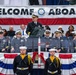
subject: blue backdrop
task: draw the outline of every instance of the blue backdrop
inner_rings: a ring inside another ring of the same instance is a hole
[[[69,5],[69,1],[65,0],[46,0],[46,5]]]

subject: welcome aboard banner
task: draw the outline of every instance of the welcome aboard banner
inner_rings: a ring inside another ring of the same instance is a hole
[[[5,25],[11,25],[9,24],[14,25],[24,24],[27,25],[29,21],[30,22],[31,21],[31,17],[33,13],[34,13],[38,14],[39,18],[39,22],[40,22],[45,25],[54,25],[61,24],[59,25],[63,24],[67,25],[68,24],[76,24],[76,6],[30,6],[26,7],[28,6],[24,7],[7,7],[9,6],[5,7],[2,7],[4,6],[0,7],[0,24]]]

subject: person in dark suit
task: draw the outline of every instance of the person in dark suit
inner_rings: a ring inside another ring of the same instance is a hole
[[[66,37],[68,37],[73,38],[73,34],[72,33],[74,30],[75,29],[73,25],[71,25],[68,27],[68,31],[66,31],[66,35],[65,33]]]
[[[7,33],[7,34],[11,39],[15,34],[15,32],[12,25],[11,27],[10,25],[9,30]]]
[[[32,34],[32,36],[36,36],[39,32],[40,28],[41,30],[45,28],[42,27],[42,24],[38,22],[38,15],[34,14],[32,16],[32,22],[28,23],[26,31],[27,34],[31,36]],[[41,32],[40,31],[40,33],[41,33]],[[43,32],[43,34],[44,34],[44,33]]]

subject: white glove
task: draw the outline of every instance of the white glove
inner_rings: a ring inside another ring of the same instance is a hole
[[[30,75],[30,74],[31,73],[27,74]]]
[[[2,52],[6,51],[4,50],[6,49],[2,49]]]
[[[50,45],[46,45],[46,48],[50,47],[48,46]]]
[[[62,49],[59,49],[55,52],[59,53],[61,50]]]
[[[14,48],[12,48],[11,51],[12,53],[14,50]]]
[[[13,75],[18,75],[16,73]]]

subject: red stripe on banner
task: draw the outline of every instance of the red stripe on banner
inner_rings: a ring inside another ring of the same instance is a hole
[[[14,58],[19,54],[4,54],[5,59],[6,58],[10,58],[10,59]]]
[[[72,54],[59,54],[59,57],[62,59],[71,59],[72,58]]]
[[[15,75],[13,74],[4,74],[0,73],[0,75]]]
[[[39,18],[39,22],[43,24],[44,25],[62,25],[60,24],[64,25],[71,24],[76,24],[76,18]],[[23,24],[27,25],[28,23],[32,21],[32,19],[30,18],[0,18],[0,25],[18,25]]]
[[[72,75],[76,75],[76,74],[72,74]]]

